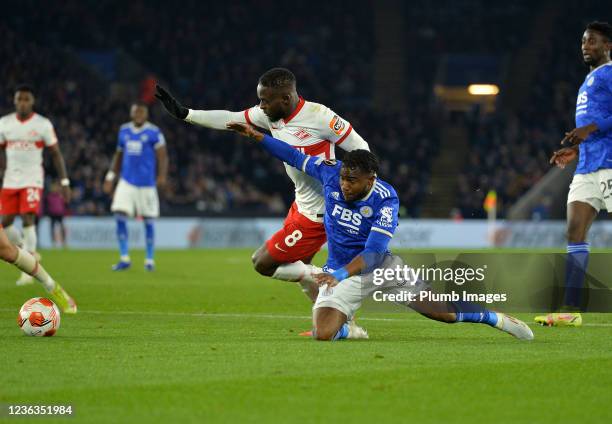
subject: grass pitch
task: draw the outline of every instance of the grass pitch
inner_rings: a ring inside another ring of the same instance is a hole
[[[144,422],[218,422],[289,423],[293,422],[536,423],[612,423],[612,315],[590,314],[585,317],[587,325],[579,329],[534,328],[536,340],[523,343],[483,325],[448,325],[430,321],[413,313],[362,314],[357,318],[370,332],[371,340],[324,343],[297,336],[299,332],[310,328],[310,307],[297,285],[262,278],[251,270],[248,250],[158,252],[158,270],[150,275],[142,269],[142,255],[134,254],[133,270],[119,274],[109,271],[117,253],[100,251],[44,251],[44,265],[78,301],[80,312],[75,316],[63,315],[59,334],[50,338],[24,337],[14,321],[23,301],[44,293],[39,286],[15,287],[16,271],[8,265],[0,265],[0,402],[4,410],[0,422],[26,422],[31,420],[6,417],[7,404],[73,405],[75,423]],[[35,422],[68,422],[47,417],[31,419]],[[532,315],[520,316],[530,323]]]

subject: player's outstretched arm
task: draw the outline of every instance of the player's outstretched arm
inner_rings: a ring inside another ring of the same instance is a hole
[[[223,130],[227,129],[226,125],[231,122],[246,122],[244,112],[234,112],[223,110],[200,110],[190,109],[184,106],[177,100],[173,97],[169,91],[157,84],[155,97],[159,99],[168,113],[174,117],[190,123],[213,129]]]
[[[239,134],[257,141],[261,143],[264,148],[272,155],[286,163],[298,169],[304,171],[303,166],[305,162],[310,156],[303,154],[286,143],[264,134],[255,129],[251,125],[234,122],[232,122],[227,124],[227,129],[237,132]]]

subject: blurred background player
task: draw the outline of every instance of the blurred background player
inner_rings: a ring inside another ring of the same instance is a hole
[[[0,199],[0,214],[2,214],[2,223],[10,240],[19,245],[23,244],[24,249],[35,254],[37,245],[37,235],[35,223],[37,213],[39,212],[44,181],[43,160],[43,148],[49,148],[56,171],[59,178],[63,197],[66,202],[70,200],[70,185],[63,157],[59,147],[58,140],[53,126],[49,120],[33,111],[35,100],[33,88],[27,85],[21,85],[16,89],[14,97],[15,112],[0,118],[0,144],[4,149],[6,156],[6,167]],[[30,284],[34,279],[24,271],[17,281],[17,285]],[[17,214],[21,217],[23,228],[23,239],[13,224]]]
[[[145,270],[154,271],[154,219],[159,216],[159,202],[157,187],[162,188],[166,182],[168,167],[168,161],[166,144],[164,136],[158,127],[148,121],[148,107],[143,103],[137,102],[132,105],[130,111],[131,121],[122,125],[119,130],[117,148],[111,162],[110,169],[106,175],[103,188],[105,193],[111,193],[116,175],[121,175],[114,194],[111,210],[115,215],[120,255],[120,261],[111,268],[115,271],[127,270],[131,265],[128,243],[127,217],[142,217],[145,225],[146,247]]]
[[[247,123],[268,130],[277,138],[309,155],[330,159],[335,159],[335,145],[346,151],[358,149],[369,150],[369,146],[350,124],[324,105],[306,101],[297,94],[295,74],[284,68],[274,68],[265,72],[259,79],[257,87],[258,105],[240,112],[232,112],[224,110],[195,110],[184,107],[164,89],[158,86],[157,98],[161,100],[168,112],[176,118],[212,129],[225,130],[229,122]],[[322,186],[318,181],[299,170],[285,164],[286,172],[295,184],[295,201],[291,207],[282,227],[251,256],[255,270],[262,275],[286,281],[298,281],[309,298],[315,302],[318,290],[311,275],[321,269],[308,264],[326,241],[325,229],[323,224],[324,204]]]
[[[582,38],[581,47],[584,63],[589,66],[590,70],[578,92],[575,118],[576,128],[567,133],[561,143],[568,146],[555,152],[549,161],[562,168],[579,156],[579,160],[567,199],[567,238],[568,236],[564,305],[561,312],[536,317],[535,321],[543,325],[552,326],[580,326],[583,318],[579,312],[581,304],[581,294],[589,258],[590,245],[586,240],[589,229],[602,208],[612,213],[612,65],[610,54],[612,47],[612,27],[609,23],[593,22],[588,24]]]
[[[45,206],[44,211],[50,220],[50,235],[54,246],[62,247],[66,247],[66,231],[64,223],[64,217],[67,212],[67,206],[61,193],[61,187],[58,183],[53,182],[45,199]]]
[[[395,293],[404,292],[416,294],[429,288],[423,281],[410,282],[387,278],[382,284],[374,284],[373,269],[396,269],[403,266],[403,260],[389,251],[388,245],[398,225],[399,203],[397,194],[392,186],[376,177],[379,170],[378,160],[374,154],[365,150],[357,150],[347,153],[343,162],[308,156],[280,141],[259,132],[248,125],[237,123],[229,123],[228,128],[259,142],[269,153],[322,182],[325,192],[325,226],[328,237],[329,256],[323,271],[314,276],[321,288],[313,308],[314,337],[318,340],[335,340],[347,338],[368,338],[367,332],[350,321],[365,299],[376,291]],[[487,324],[522,340],[533,340],[533,333],[525,323],[503,313],[497,313],[468,302],[438,302],[417,300],[401,302],[404,306],[409,306],[428,318],[448,323],[467,322]]]

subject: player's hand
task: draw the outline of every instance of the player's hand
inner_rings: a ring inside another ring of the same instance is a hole
[[[551,164],[553,164],[562,169],[568,164],[575,160],[578,155],[578,149],[575,147],[565,147],[561,149],[554,152],[549,162]]]
[[[103,192],[108,195],[109,195],[112,193],[113,189],[113,185],[114,185],[112,180],[105,180],[103,184]]]
[[[598,129],[596,124],[592,123],[582,127],[576,128],[566,133],[560,144],[563,146],[568,147],[573,145],[577,145],[583,142],[590,134]]]
[[[63,186],[62,189],[62,196],[64,199],[65,203],[69,203],[71,199],[71,188],[68,186]]]
[[[264,136],[263,134],[255,129],[250,125],[236,122],[231,122],[226,124],[226,128],[235,132],[243,136],[253,139],[257,141],[262,141]]]
[[[189,110],[178,102],[168,91],[159,85],[156,85],[156,90],[155,97],[160,100],[169,114],[178,119],[184,120],[187,117]]]
[[[331,288],[335,286],[340,283],[339,282],[332,274],[328,273],[321,273],[319,274],[315,274],[314,277],[316,284],[320,286],[324,286],[326,285]]]

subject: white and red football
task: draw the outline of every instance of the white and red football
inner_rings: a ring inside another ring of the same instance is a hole
[[[19,312],[17,319],[18,325],[27,336],[53,336],[60,327],[60,312],[57,306],[50,300],[46,298],[38,297],[31,299],[24,303]]]

